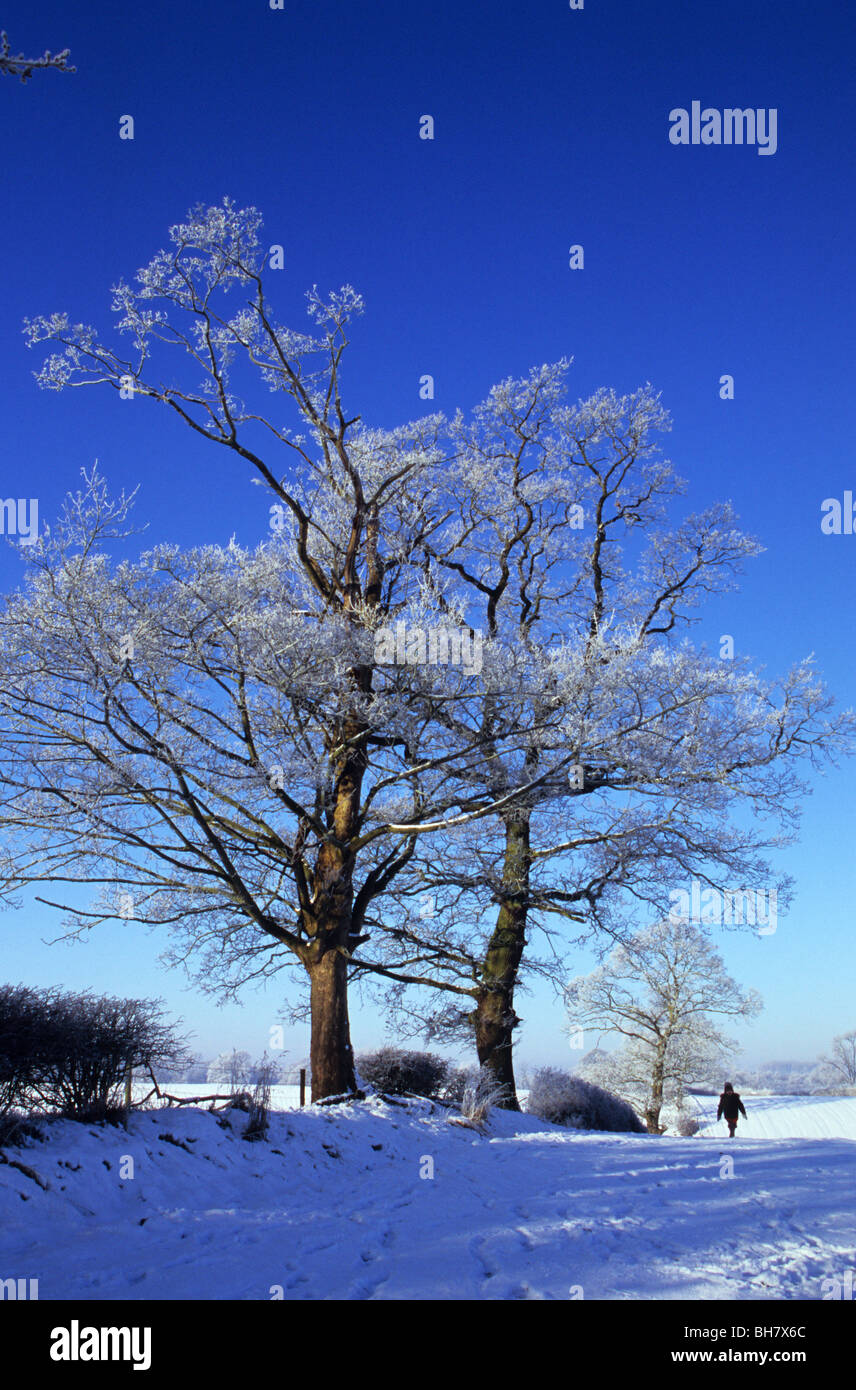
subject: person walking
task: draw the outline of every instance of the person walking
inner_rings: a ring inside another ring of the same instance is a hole
[[[717,1121],[724,1116],[729,1128],[729,1138],[734,1137],[740,1112],[746,1118],[746,1111],[741,1100],[739,1093],[735,1092],[731,1083],[727,1081],[719,1100],[717,1115]]]

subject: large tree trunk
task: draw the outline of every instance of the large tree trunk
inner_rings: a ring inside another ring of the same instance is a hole
[[[310,1006],[311,1032],[310,1053],[312,1102],[357,1090],[348,1011],[348,964],[351,953],[364,938],[353,933],[353,883],[354,859],[351,845],[357,824],[362,778],[365,765],[363,748],[355,746],[361,728],[352,720],[343,730],[343,742],[349,751],[343,756],[335,788],[329,835],[318,849],[313,879],[314,894],[311,907],[304,914],[304,928],[309,941],[302,957],[310,977]]]
[[[353,1051],[350,1038],[347,986],[347,958],[337,950],[327,950],[317,963],[309,965],[310,986],[311,1038],[310,1048],[311,1096],[313,1102],[328,1097],[354,1091],[356,1087]]]
[[[663,1101],[665,1062],[665,1046],[656,1052],[652,1076],[650,1097],[645,1113],[645,1119],[648,1132],[654,1134],[661,1134],[660,1117]]]
[[[473,1017],[479,1065],[487,1069],[506,1090],[499,1104],[503,1108],[519,1111],[513,1067],[513,1032],[520,1021],[514,1010],[514,991],[525,942],[529,880],[529,826],[527,820],[510,820],[506,825],[506,842],[501,900],[497,921],[483,963],[476,1009]]]

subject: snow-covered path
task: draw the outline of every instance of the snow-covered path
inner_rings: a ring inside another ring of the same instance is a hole
[[[406,1110],[376,1100],[355,1106],[275,1114],[269,1144],[251,1144],[240,1139],[241,1116],[226,1130],[205,1112],[190,1109],[133,1116],[129,1133],[58,1123],[47,1142],[13,1153],[50,1184],[48,1192],[10,1165],[0,1166],[0,1278],[39,1278],[39,1298],[99,1299],[271,1298],[302,1299],[569,1299],[700,1298],[734,1299],[823,1298],[823,1280],[856,1268],[856,1143],[848,1139],[679,1139],[573,1133],[525,1116],[495,1115],[485,1136],[451,1123],[448,1112],[419,1101]],[[120,1177],[122,1155],[134,1159],[134,1177]],[[845,1119],[856,1119],[856,1101],[845,1102]]]

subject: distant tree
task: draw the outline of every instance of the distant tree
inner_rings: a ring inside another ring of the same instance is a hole
[[[186,1067],[182,1071],[180,1075],[172,1078],[186,1084],[205,1082],[207,1078],[209,1064],[205,1059],[197,1057]]]
[[[250,1084],[252,1064],[249,1052],[233,1050],[229,1052],[222,1052],[208,1067],[207,1081],[221,1084],[227,1084],[233,1090],[240,1086]]]
[[[8,36],[4,30],[0,34],[0,74],[20,76],[22,82],[26,82],[36,69],[52,68],[73,74],[77,69],[68,63],[69,48],[53,55],[48,49],[40,58],[28,58],[21,53],[15,55],[11,54]]]
[[[262,1056],[252,1063],[249,1072],[249,1079],[255,1086],[260,1084],[271,1086],[283,1084],[288,1068],[283,1056],[278,1057],[269,1057],[266,1051]]]
[[[834,1038],[830,1056],[821,1056],[819,1060],[826,1071],[834,1076],[836,1080],[850,1086],[856,1085],[856,1030],[839,1035]]]
[[[835,1075],[821,1061],[816,1064],[793,1062],[770,1062],[753,1069],[732,1069],[733,1082],[740,1089],[775,1095],[805,1095],[826,1094],[841,1081],[836,1082]]]
[[[626,1081],[646,1086],[644,1117],[649,1133],[661,1133],[660,1114],[669,1086],[680,1102],[683,1088],[699,1075],[706,1075],[716,1055],[735,1044],[721,1032],[719,1017],[749,1019],[759,1014],[763,1003],[756,991],[743,992],[726,971],[724,963],[702,931],[688,922],[667,917],[615,948],[603,964],[586,977],[579,977],[567,987],[566,996],[573,1029],[582,1025],[620,1034],[627,1041],[613,1063]],[[613,1072],[613,1085],[620,1078]]]

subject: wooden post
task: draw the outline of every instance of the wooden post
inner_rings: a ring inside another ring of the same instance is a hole
[[[300,1068],[300,1106],[302,1109],[305,1105],[306,1091],[306,1068]]]
[[[132,1068],[129,1064],[126,1069],[124,1093],[124,1107],[125,1111],[124,1118],[124,1127],[127,1131],[128,1123],[128,1118],[131,1106],[132,1098]]]

